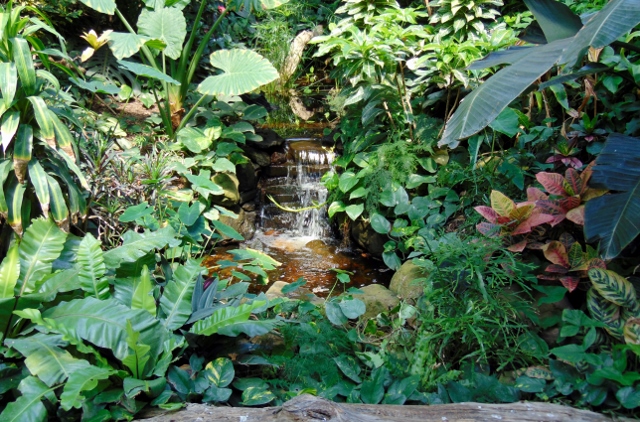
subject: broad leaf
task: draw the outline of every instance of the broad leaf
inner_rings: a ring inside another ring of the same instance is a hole
[[[176,330],[185,324],[191,314],[192,310],[191,301],[197,277],[204,271],[199,261],[189,259],[185,265],[180,265],[173,273],[173,279],[169,281],[165,287],[164,292],[160,300],[160,306],[165,316],[163,325],[170,331]]]
[[[133,33],[128,33],[112,32],[109,36],[109,46],[114,56],[119,60],[129,57],[137,53],[149,38]]]
[[[573,13],[567,5],[555,0],[523,0],[529,9],[530,9],[544,33],[547,42],[551,42],[562,39],[573,37],[582,27],[582,23],[580,17]]]
[[[20,268],[18,244],[14,244],[10,249],[0,265],[0,299],[9,298],[14,298],[14,289],[19,278]]]
[[[140,34],[150,38],[162,41],[166,46],[163,51],[169,57],[173,59],[179,59],[182,52],[183,45],[186,35],[186,21],[183,13],[179,10],[175,8],[162,8],[160,9],[151,11],[147,9],[143,9],[138,20],[138,29]]]
[[[59,256],[63,249],[66,237],[66,234],[61,230],[50,220],[36,219],[28,228],[19,247],[20,263],[20,275],[15,290],[16,296],[21,296],[26,293],[33,292],[37,290],[44,280],[44,277],[51,273],[53,263]]]
[[[607,3],[598,13],[593,16],[575,36],[567,47],[559,62],[559,63],[575,64],[588,47],[601,48],[606,46],[613,42],[621,36],[635,27],[640,21],[640,1],[636,0],[612,0]]]
[[[47,411],[42,401],[53,389],[48,388],[40,380],[35,377],[27,377],[21,381],[19,388],[22,394],[16,401],[9,403],[0,415],[0,419],[4,422],[21,422],[25,421],[34,422],[39,422],[47,420]]]
[[[609,301],[617,305],[632,308],[637,306],[637,298],[635,290],[632,284],[623,277],[613,271],[599,268],[594,268],[589,270],[588,274],[593,286],[598,292],[603,297]]]
[[[145,255],[149,252],[156,249],[160,249],[166,246],[177,246],[179,243],[176,238],[176,234],[174,230],[170,225],[157,231],[140,233],[129,231],[123,237],[123,245],[117,248],[108,251],[104,253],[105,264],[110,268],[117,268],[123,263],[127,263],[134,262]]]
[[[211,383],[220,388],[229,386],[235,377],[235,372],[232,361],[227,358],[221,357],[207,364],[204,371],[204,375]]]
[[[216,333],[222,328],[233,324],[247,321],[254,310],[263,308],[266,303],[265,301],[254,301],[254,302],[241,305],[237,307],[227,307],[218,309],[208,318],[196,322],[190,330],[190,333],[208,336]]]
[[[79,371],[77,370],[71,373],[68,380],[65,384],[61,397],[61,407],[67,411],[73,408],[81,408],[87,398],[81,394],[87,390],[91,396],[93,390],[98,386],[98,382],[108,378],[113,374],[113,370],[106,368],[101,368],[94,366],[89,366]]]
[[[127,323],[131,323],[133,330],[140,333],[139,341],[150,346],[150,356],[159,356],[162,351],[162,346],[168,334],[159,321],[152,317],[145,310],[132,310],[112,299],[100,300],[90,297],[82,299],[76,299],[69,302],[63,302],[43,313],[43,318],[51,319],[54,324],[66,327],[70,334],[79,339],[91,342],[95,345],[112,351],[115,357],[123,361],[129,354],[129,347],[127,343]]]
[[[138,282],[132,295],[131,306],[132,309],[141,309],[145,310],[155,317],[156,315],[156,302],[152,293],[154,287],[151,281],[150,273],[148,267],[145,265],[140,276],[140,281]]]
[[[87,233],[81,242],[78,251],[77,256],[78,276],[80,280],[82,290],[83,290],[98,299],[103,299],[110,296],[108,279],[106,277],[106,267],[100,241],[94,238],[91,233]]]
[[[620,192],[591,199],[587,202],[585,210],[585,236],[590,243],[600,238],[600,251],[603,259],[611,259],[619,255],[622,251],[640,232],[638,221],[640,214],[640,167],[638,163],[640,159],[640,139],[617,134],[611,134],[608,139],[602,151],[596,160],[596,164],[591,181],[594,186]]]
[[[206,78],[198,87],[198,92],[207,95],[239,95],[247,93],[256,89],[277,79],[279,75],[277,71],[269,61],[260,55],[248,49],[233,49],[231,50],[220,50],[211,54],[210,60],[212,65],[217,68],[221,69],[224,73]]]
[[[447,123],[442,139],[438,142],[439,146],[446,145],[454,149],[458,144],[458,140],[469,137],[484,128],[491,122],[518,96],[523,92],[540,77],[552,68],[572,39],[563,39],[530,50],[530,54],[521,56],[511,64],[494,75],[476,89],[463,100],[454,114]]]
[[[116,8],[116,4],[115,0],[79,0],[84,4],[89,7],[99,12],[104,13],[110,15],[114,14]]]
[[[179,86],[180,82],[172,78],[159,70],[154,69],[153,67],[138,63],[123,60],[119,60],[118,63],[120,66],[128,70],[137,75],[159,80],[165,82]]]

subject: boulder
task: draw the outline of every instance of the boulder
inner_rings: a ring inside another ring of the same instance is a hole
[[[379,313],[387,311],[398,305],[401,300],[388,289],[382,285],[378,284],[372,284],[359,289],[365,293],[362,295],[358,295],[357,298],[363,301],[366,306],[366,311],[362,318],[366,319],[375,318]]]
[[[384,251],[384,244],[388,241],[388,237],[378,233],[371,228],[370,224],[365,223],[361,218],[352,225],[351,232],[352,237],[360,247],[375,256],[380,257]]]
[[[233,228],[247,240],[253,238],[256,228],[255,224],[257,217],[257,212],[247,212],[243,209],[239,207],[231,210],[239,215],[237,219],[228,216],[220,215],[219,221]]]
[[[406,261],[393,276],[390,283],[389,288],[391,292],[404,299],[410,299],[415,300],[423,294],[424,287],[423,283],[413,281],[428,276],[424,269],[418,266],[411,261]]]
[[[273,130],[268,128],[257,128],[255,133],[263,138],[261,142],[248,141],[252,147],[255,147],[264,150],[283,145],[285,140]]]
[[[256,174],[256,170],[252,162],[249,162],[236,165],[236,175],[238,179],[239,183],[239,188],[240,192],[252,191],[256,189],[258,185],[258,178]]]
[[[273,299],[285,297],[287,296],[282,292],[282,289],[290,284],[291,283],[283,282],[285,281],[276,280],[269,288],[265,293],[268,299],[272,300]]]
[[[247,146],[242,146],[245,155],[254,163],[261,167],[268,167],[271,163],[271,159],[270,154],[264,151],[260,150]]]

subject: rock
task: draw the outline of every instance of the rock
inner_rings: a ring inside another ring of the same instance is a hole
[[[218,205],[227,207],[237,205],[240,203],[239,181],[236,175],[228,173],[217,173],[212,177],[212,181],[224,189],[224,194],[213,196],[212,202]]]
[[[241,198],[240,202],[245,210],[251,211],[255,210],[255,205],[254,200],[258,195],[258,191],[259,190],[255,189],[254,190],[241,192]],[[247,209],[244,205],[253,206],[253,209]]]
[[[220,215],[219,221],[233,228],[247,240],[253,238],[255,231],[255,222],[257,218],[257,212],[245,212],[245,210],[239,207],[231,210],[239,215],[237,219],[228,216]]]
[[[414,280],[425,277],[428,275],[423,269],[415,264],[411,261],[406,261],[392,277],[389,287],[390,291],[404,299],[416,299],[423,294],[424,287],[423,283],[415,283]]]
[[[284,144],[285,140],[273,130],[268,128],[256,128],[256,134],[261,136],[264,139],[260,142],[248,141],[252,147],[258,148],[262,150],[266,150],[275,147],[280,146]]]
[[[240,192],[251,191],[256,189],[258,185],[258,179],[254,165],[250,162],[249,162],[236,165],[236,175],[238,179],[239,183],[239,188]]]
[[[287,160],[287,154],[280,152],[276,152],[272,153],[270,158],[271,160],[271,164],[274,165],[284,164]]]
[[[273,284],[265,293],[268,299],[272,300],[273,299],[285,297],[287,296],[282,292],[282,289],[290,284],[286,282],[278,280],[273,283]]]
[[[351,235],[358,245],[373,255],[379,257],[381,256],[384,250],[384,244],[388,241],[388,237],[378,233],[373,230],[370,225],[361,220],[359,220],[353,224],[351,230]]]
[[[398,305],[400,301],[398,297],[385,287],[379,284],[372,284],[359,289],[365,293],[362,295],[358,295],[358,298],[366,304],[366,311],[362,318],[368,319],[376,317],[379,313],[387,311]]]
[[[254,163],[261,167],[266,167],[270,166],[271,162],[270,156],[267,152],[260,150],[255,149],[251,147],[244,145],[242,148],[246,156]]]

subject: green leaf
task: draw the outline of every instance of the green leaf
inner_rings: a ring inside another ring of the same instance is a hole
[[[154,288],[153,284],[151,281],[150,273],[148,267],[144,265],[140,276],[140,280],[135,288],[132,296],[131,307],[133,309],[141,309],[145,310],[155,317],[157,309],[155,299],[152,293]]]
[[[589,47],[599,48],[607,46],[632,29],[640,22],[640,3],[636,0],[612,0],[607,3],[598,13],[594,15],[572,39],[571,43],[567,46],[559,62],[571,64],[576,63],[581,54]]]
[[[382,215],[378,213],[373,213],[370,218],[371,224],[371,228],[378,233],[383,234],[388,234],[391,229],[391,223]]]
[[[122,213],[118,219],[122,223],[132,222],[136,220],[145,216],[153,214],[153,208],[149,206],[146,201],[142,203],[134,206],[128,207],[123,214]]]
[[[10,62],[8,63],[0,63],[0,92],[2,96],[4,104],[7,109],[11,108],[17,90],[18,78],[17,70],[15,64]]]
[[[344,210],[350,218],[350,219],[355,221],[362,213],[364,210],[364,204],[356,204],[352,205],[346,206]]]
[[[344,325],[348,322],[348,318],[344,314],[339,304],[334,302],[325,302],[325,309],[326,315],[330,322],[335,325],[338,326]]]
[[[138,310],[132,310],[113,299],[98,300],[92,297],[81,299],[76,299],[69,302],[62,302],[56,306],[43,312],[42,317],[50,320],[53,325],[65,327],[69,335],[92,343],[97,346],[110,350],[118,360],[124,360],[129,354],[127,324],[131,323],[133,330],[140,333],[140,343],[150,345],[150,356],[155,357],[160,355],[164,341],[168,334],[159,321],[149,315],[148,311]]]
[[[120,89],[115,84],[111,83],[106,83],[102,81],[98,80],[94,80],[86,81],[81,79],[75,78],[70,78],[69,80],[76,85],[81,88],[89,91],[93,93],[100,93],[110,95],[115,95],[119,93]]]
[[[547,42],[552,42],[560,39],[573,37],[582,27],[582,23],[580,17],[573,13],[568,6],[560,2],[553,0],[523,0],[533,14],[544,33]]]
[[[232,361],[227,358],[221,357],[207,364],[204,371],[204,375],[211,383],[220,388],[229,386],[235,377],[235,372]]]
[[[87,233],[81,242],[77,254],[78,277],[82,289],[98,299],[103,299],[110,296],[108,279],[106,277],[106,267],[100,241],[94,238],[91,233]]]
[[[207,170],[201,170],[198,176],[187,173],[183,174],[191,183],[194,189],[199,193],[203,195],[206,200],[210,194],[215,195],[224,195],[224,189],[215,183],[211,179],[211,172]]]
[[[362,384],[360,394],[362,401],[367,404],[377,404],[381,402],[384,396],[384,382],[386,369],[382,367],[374,369],[371,379],[365,380]]]
[[[18,245],[16,242],[8,251],[6,256],[0,265],[0,299],[9,298],[14,298],[14,289],[18,280],[20,271],[19,252]]]
[[[61,407],[67,411],[73,408],[81,408],[87,399],[81,392],[88,391],[90,394],[97,387],[99,381],[107,379],[112,375],[114,371],[110,369],[93,366],[89,366],[81,370],[77,370],[71,373],[68,380],[65,384],[61,397]]]
[[[277,79],[279,75],[277,71],[268,60],[251,50],[239,49],[233,49],[229,50],[220,50],[212,53],[210,58],[212,66],[224,70],[223,74],[207,77],[198,87],[198,92],[205,95],[239,95],[247,93],[256,89]]]
[[[343,212],[346,208],[344,204],[340,201],[333,201],[335,202],[331,203],[328,209],[328,214],[331,219],[337,212]]]
[[[234,175],[236,171],[236,167],[229,159],[225,158],[218,158],[213,164],[212,169],[217,172],[223,172],[234,173]]]
[[[230,307],[230,306],[218,309],[209,317],[195,323],[192,327],[189,332],[195,334],[208,336],[216,333],[223,327],[233,324],[247,321],[251,315],[252,311],[262,308],[267,303],[264,301],[255,301],[251,303],[246,303],[236,307]]]
[[[139,34],[146,36],[150,38],[162,41],[166,46],[163,51],[169,57],[175,60],[179,59],[182,52],[183,45],[186,35],[186,21],[183,13],[179,10],[175,8],[162,8],[157,10],[153,10],[143,9],[138,20],[138,26]]]
[[[173,279],[167,283],[160,301],[160,306],[165,316],[163,324],[168,330],[173,331],[183,326],[190,317],[192,310],[191,301],[195,286],[196,278],[205,270],[200,265],[199,261],[189,259],[184,265],[180,265],[173,273]]]
[[[539,393],[545,390],[546,384],[546,380],[542,379],[532,378],[524,375],[517,378],[516,383],[514,387],[519,389],[522,391],[530,393]]]
[[[619,389],[616,393],[616,397],[619,401],[622,406],[627,409],[634,409],[640,406],[640,390],[629,386]]]
[[[6,152],[20,125],[20,111],[10,111],[5,113],[2,117],[2,122],[0,127],[0,131],[2,142],[3,152]]]
[[[640,140],[620,134],[611,134],[596,161],[596,165],[590,183],[595,187],[603,187],[618,193],[603,196],[589,200],[585,208],[585,235],[589,243],[600,238],[600,249],[602,258],[608,260],[617,256],[640,232],[640,227],[637,223],[640,212],[640,167],[636,165],[640,157]]]
[[[276,397],[272,392],[266,389],[262,389],[257,387],[250,387],[243,391],[242,396],[242,400],[241,404],[245,406],[250,406],[263,405],[269,403],[275,399]]]
[[[352,192],[351,193],[349,197],[350,200],[352,200],[364,197],[368,195],[369,191],[368,189],[363,187],[359,187]]]
[[[36,74],[34,64],[32,58],[32,53],[27,40],[20,37],[11,38],[13,50],[13,57],[22,88],[27,96],[34,94],[36,90]]]
[[[224,236],[228,238],[241,241],[245,240],[244,237],[233,228],[225,224],[218,220],[214,220],[212,223],[218,232],[219,232]]]
[[[243,118],[247,120],[257,120],[266,117],[268,113],[265,107],[258,105],[249,105],[243,112]]]
[[[31,181],[42,209],[44,216],[47,217],[48,215],[50,200],[49,186],[45,171],[37,160],[32,159],[28,165],[29,178]]]
[[[177,140],[181,143],[190,151],[194,153],[199,153],[204,150],[209,148],[212,141],[205,134],[201,129],[193,127],[185,127],[177,132]]]
[[[89,7],[99,12],[104,13],[109,15],[113,15],[115,11],[116,7],[115,0],[79,0],[84,4]]]
[[[341,301],[340,300],[339,305],[341,310],[346,317],[350,319],[355,319],[362,315],[366,312],[366,306],[364,302],[358,299],[345,299]]]
[[[295,291],[299,288],[307,284],[307,282],[304,278],[300,277],[298,280],[292,283],[288,284],[281,289],[281,293],[286,294],[291,293]]]
[[[612,271],[599,268],[594,268],[588,271],[588,275],[594,287],[602,297],[615,304],[621,306],[633,308],[637,305],[637,299],[635,289],[631,283],[623,277]]]
[[[205,392],[203,396],[203,402],[207,403],[216,402],[226,402],[230,397],[233,391],[232,389],[228,388],[220,388],[215,385],[211,385]]]
[[[148,374],[149,371],[145,371],[145,368],[151,357],[149,354],[150,350],[150,346],[142,343],[139,341],[140,333],[134,330],[130,322],[127,320],[127,343],[131,352],[131,353],[122,360],[122,363],[129,368],[133,376],[137,378],[145,378]],[[131,394],[134,388],[127,386],[126,388],[126,394]],[[143,388],[147,386],[142,383]]]
[[[204,204],[196,200],[190,207],[188,203],[184,202],[181,204],[178,210],[178,214],[181,222],[186,226],[192,226],[196,222],[198,218],[205,208]]]
[[[339,182],[339,189],[344,193],[348,192],[360,181],[356,174],[350,171],[348,171],[340,175]]]
[[[529,54],[522,55],[510,65],[498,72],[478,87],[461,102],[458,108],[446,125],[442,139],[438,142],[439,146],[457,147],[459,139],[466,138],[480,131],[496,118],[510,103],[556,63],[564,50],[569,45],[570,39],[563,39],[541,46],[529,49]]]
[[[50,220],[36,219],[32,223],[27,230],[19,247],[20,271],[20,275],[15,290],[15,296],[22,296],[23,294],[36,291],[44,280],[44,277],[50,275],[52,268],[52,264],[59,256],[63,249],[66,238],[66,234],[62,231]]]
[[[362,382],[361,378],[359,376],[361,369],[353,357],[345,355],[339,355],[339,356],[332,358],[340,370],[350,379],[358,384]]]
[[[180,82],[176,80],[162,72],[150,66],[138,63],[122,60],[117,61],[120,66],[139,76],[147,77],[165,82],[179,86]]]
[[[130,33],[112,32],[109,36],[109,46],[114,56],[119,60],[130,57],[138,52],[140,48],[150,39],[134,33]]]
[[[67,342],[63,341],[61,335],[51,335],[39,333],[26,338],[10,339],[6,342],[8,346],[17,350],[26,357],[25,364],[31,374],[35,375],[48,386],[51,387],[64,381],[75,371],[82,371],[90,367],[89,362],[74,357],[67,351],[62,348],[66,346]]]
[[[19,388],[23,393],[16,401],[9,403],[0,415],[0,419],[4,422],[22,422],[26,421],[33,422],[39,422],[47,420],[47,411],[42,401],[49,393],[53,391],[53,388],[48,388],[39,380],[35,377],[27,377],[21,381]]]
[[[235,11],[253,12],[254,11],[268,10],[279,6],[288,3],[289,0],[230,0],[228,3],[228,7]]]
[[[519,123],[519,117],[517,113],[511,108],[505,108],[496,118],[489,126],[494,130],[501,133],[505,134],[509,137],[513,137],[520,132]]]
[[[123,263],[127,263],[134,262],[148,253],[153,250],[163,248],[167,245],[171,247],[176,246],[180,243],[176,238],[176,234],[174,230],[170,225],[154,232],[149,231],[141,233],[131,231],[127,232],[123,236],[123,245],[117,248],[108,251],[104,253],[105,264],[110,268],[117,268]]]

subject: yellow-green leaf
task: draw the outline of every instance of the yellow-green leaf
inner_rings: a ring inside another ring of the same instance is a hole
[[[28,165],[29,178],[33,186],[41,206],[42,211],[45,217],[48,217],[50,198],[47,176],[44,170],[37,159],[32,159]]]
[[[505,195],[498,191],[494,190],[490,194],[491,206],[500,216],[506,217],[510,216],[516,207],[514,202],[509,198]]]
[[[55,133],[52,119],[51,119],[48,107],[42,98],[37,96],[31,96],[26,98],[31,102],[36,120],[40,129],[40,134],[51,148],[55,148]]]
[[[0,299],[9,298],[14,297],[14,291],[20,272],[18,244],[16,242],[9,250],[6,256],[0,265]]]
[[[594,287],[602,297],[619,306],[631,307],[635,306],[637,300],[634,287],[630,282],[623,277],[613,271],[599,268],[594,268],[588,271],[588,275]]]
[[[152,316],[156,317],[156,303],[152,293],[153,291],[153,285],[150,277],[150,273],[146,265],[143,268],[139,281],[132,296],[131,309],[142,309],[148,311]]]
[[[31,95],[35,93],[36,89],[36,72],[32,58],[32,54],[28,42],[22,38],[16,37],[11,39],[12,43],[14,60],[22,88],[25,91],[26,95]]]

